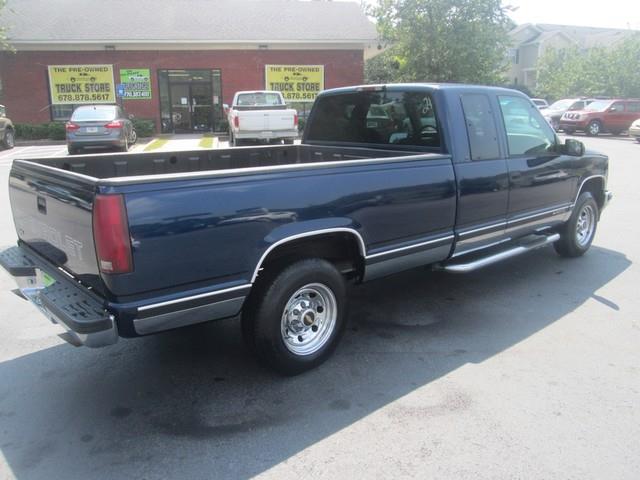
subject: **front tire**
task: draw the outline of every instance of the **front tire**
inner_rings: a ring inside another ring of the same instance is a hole
[[[256,285],[243,310],[242,325],[244,340],[255,356],[276,371],[284,375],[296,375],[317,367],[329,357],[337,345],[346,325],[346,284],[344,278],[332,263],[322,259],[305,259],[297,262],[265,278]]]
[[[11,149],[14,147],[15,143],[15,135],[14,131],[10,128],[6,128],[1,142],[0,142],[5,149]]]
[[[584,192],[578,198],[571,216],[559,232],[561,236],[560,240],[554,243],[554,248],[559,255],[565,257],[578,257],[583,255],[590,247],[595,236],[599,214],[599,208],[593,196],[590,192]]]
[[[602,134],[602,126],[601,122],[597,120],[592,120],[588,125],[586,129],[586,134],[589,136],[598,136],[601,132]]]

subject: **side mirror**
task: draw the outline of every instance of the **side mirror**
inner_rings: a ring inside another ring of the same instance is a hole
[[[5,108],[4,106],[0,106],[0,118],[5,118],[6,116]]]
[[[608,111],[609,113],[613,113],[617,111],[617,108],[616,107],[612,107],[608,109]]]
[[[225,114],[228,114],[229,110],[229,105],[225,103],[223,103],[223,110]]]
[[[565,155],[580,157],[584,155],[585,151],[585,146],[581,141],[569,138],[565,140],[564,149],[563,148]]]

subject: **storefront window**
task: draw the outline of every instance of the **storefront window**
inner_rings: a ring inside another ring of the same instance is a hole
[[[54,121],[65,121],[69,120],[76,106],[77,105],[68,105],[65,104],[61,105],[51,105],[51,119]]]

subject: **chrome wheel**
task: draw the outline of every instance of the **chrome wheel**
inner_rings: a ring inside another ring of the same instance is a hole
[[[587,246],[591,240],[595,230],[596,222],[596,215],[595,211],[591,205],[584,205],[578,216],[576,224],[576,243],[581,247]]]
[[[336,297],[330,288],[323,284],[313,283],[304,286],[297,290],[290,298],[286,304],[281,319],[281,333],[284,344],[289,351],[297,355],[310,355],[321,349],[330,338],[335,328],[338,313]]]
[[[594,136],[598,135],[600,132],[600,124],[597,122],[593,122],[589,124],[588,128],[591,135]]]

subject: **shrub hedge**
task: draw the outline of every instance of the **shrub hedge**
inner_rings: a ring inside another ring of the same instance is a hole
[[[34,124],[18,123],[14,124],[15,128],[16,139],[23,140],[65,140],[65,124],[62,122],[52,122],[41,124]],[[155,121],[147,119],[132,119],[138,138],[151,137],[155,134]]]

